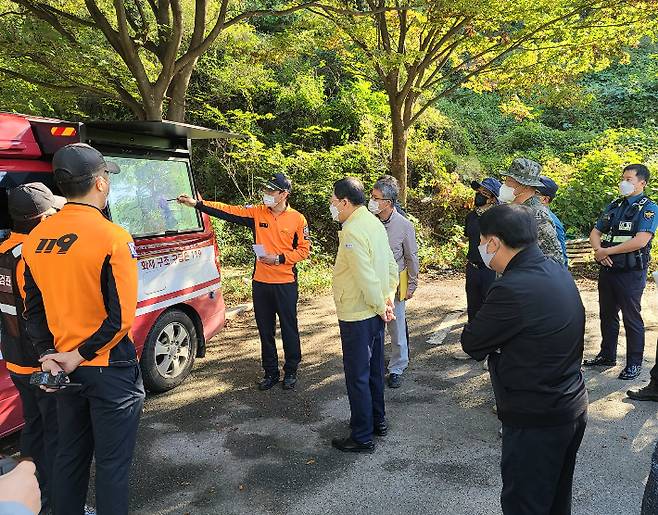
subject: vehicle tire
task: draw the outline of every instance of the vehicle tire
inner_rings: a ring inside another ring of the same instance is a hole
[[[189,375],[195,359],[198,342],[196,329],[191,319],[182,310],[172,309],[162,314],[157,320],[151,329],[146,340],[140,362],[145,386],[150,392],[162,392],[167,391],[177,386]]]

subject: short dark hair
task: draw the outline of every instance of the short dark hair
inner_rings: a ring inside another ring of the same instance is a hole
[[[95,183],[97,177],[101,175],[102,172],[82,180],[73,182],[74,181],[66,182],[57,182],[57,185],[63,196],[67,198],[67,199],[72,198],[74,199],[82,197],[88,194],[92,189]]]
[[[363,183],[358,179],[351,177],[347,177],[335,182],[333,187],[334,189],[334,195],[341,200],[346,199],[353,205],[360,206],[365,204],[365,195]]]
[[[513,249],[522,249],[531,245],[537,242],[538,235],[537,230],[537,224],[534,211],[530,208],[526,206],[511,204],[504,204],[492,207],[483,213],[479,219],[480,233],[484,236],[495,236],[501,239],[505,245]]]
[[[29,234],[41,221],[41,217],[37,217],[39,218],[21,221],[12,221],[12,231],[16,233],[25,234]]]
[[[647,184],[650,178],[650,174],[649,170],[645,165],[641,164],[630,164],[623,169],[623,173],[630,171],[635,171],[637,179],[644,180]]]

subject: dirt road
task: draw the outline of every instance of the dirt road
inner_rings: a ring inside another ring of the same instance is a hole
[[[487,375],[478,363],[452,359],[465,318],[461,313],[465,307],[462,278],[455,276],[423,283],[409,309],[412,356],[402,389],[386,391],[387,408],[391,429],[373,455],[345,455],[330,448],[331,437],[346,434],[349,411],[345,390],[337,326],[331,298],[325,295],[300,305],[304,360],[297,391],[285,392],[278,387],[268,392],[256,392],[253,381],[260,375],[258,337],[251,314],[233,322],[210,346],[208,356],[196,364],[193,376],[174,392],[148,398],[142,421],[133,476],[132,506],[137,514],[435,514],[491,514],[500,512],[498,498],[500,489],[498,421],[491,411],[493,400]],[[657,404],[632,403],[623,397],[629,384],[616,379],[620,367],[603,372],[586,372],[591,403],[590,421],[577,466],[574,497],[574,514],[638,514],[652,448],[658,436]],[[581,282],[581,291],[588,310],[586,354],[595,355],[599,338],[595,283]],[[648,334],[644,381],[653,362],[656,337],[656,292],[652,286],[644,295]],[[428,339],[446,334],[442,346],[427,345]]]

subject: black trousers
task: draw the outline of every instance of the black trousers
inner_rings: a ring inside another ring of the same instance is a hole
[[[345,378],[351,413],[350,423],[352,440],[361,443],[372,441],[374,425],[385,422],[384,375],[384,345],[385,323],[378,315],[367,320],[347,322],[338,320],[342,346]]]
[[[466,264],[466,285],[465,283],[467,302],[467,310],[468,322],[471,322],[483,304],[491,284],[494,282],[496,275],[495,271],[488,269],[483,264],[481,269],[470,262]]]
[[[573,477],[577,453],[583,437],[587,421],[586,412],[574,421],[560,426],[528,428],[516,428],[503,425],[501,468],[503,487],[501,495],[501,504],[504,515],[571,515],[572,489]]]
[[[620,326],[619,311],[621,310],[625,329],[627,346],[626,365],[642,365],[645,342],[645,332],[643,320],[641,314],[641,299],[646,284],[647,274],[646,270],[613,273],[602,270],[599,274],[598,285],[600,309],[600,320],[602,339],[600,355],[612,360],[616,360],[618,338]]]
[[[29,384],[30,375],[9,373],[11,378],[19,393],[23,408],[23,413],[25,424],[20,437],[20,450],[21,458],[30,458],[35,462],[41,493],[42,505],[47,506],[52,500],[51,488],[54,462],[58,443],[58,427],[56,403],[55,395],[44,391],[37,387]]]
[[[269,284],[256,281],[252,281],[252,292],[255,317],[261,342],[262,364],[266,376],[279,377],[279,370],[278,357],[275,339],[276,323],[276,318],[278,315],[281,331],[285,358],[284,373],[295,374],[301,359],[301,349],[297,316],[298,282],[283,284]]]
[[[56,473],[53,478],[54,515],[83,515],[88,487],[92,457],[96,458],[96,510],[99,515],[126,515],[128,511],[128,494],[129,474],[136,438],[138,424],[144,401],[145,394],[140,370],[138,365],[123,367],[79,367],[69,375],[72,382],[82,383],[83,387],[70,387],[56,393],[60,432],[59,446],[55,462]]]

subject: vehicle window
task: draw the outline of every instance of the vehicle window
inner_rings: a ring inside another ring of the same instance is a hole
[[[109,205],[112,220],[126,229],[135,237],[161,235],[168,231],[184,232],[202,229],[201,217],[197,210],[178,204],[174,199],[183,193],[194,197],[188,162],[179,160],[160,160],[144,158],[107,156],[107,159],[115,162],[120,166],[121,172],[111,177]]]
[[[2,171],[0,166],[0,240],[2,240],[6,234],[12,228],[11,220],[9,216],[7,198],[7,191],[22,184],[37,182],[43,183],[51,189],[56,194],[60,194],[59,190],[55,187],[53,174],[46,172],[14,172]]]

